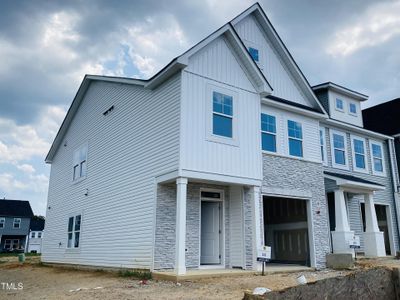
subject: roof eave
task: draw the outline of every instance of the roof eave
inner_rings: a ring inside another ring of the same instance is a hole
[[[349,89],[331,82],[326,82],[312,87],[313,90],[316,91],[323,89],[330,89],[335,91],[346,95],[359,100],[360,101],[364,101],[368,100],[369,96],[363,94]]]

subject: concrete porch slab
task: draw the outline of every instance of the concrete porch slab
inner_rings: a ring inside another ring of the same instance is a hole
[[[194,270],[188,270],[185,275],[177,275],[172,271],[153,271],[152,273],[153,279],[158,280],[162,280],[178,282],[181,281],[202,279],[206,278],[227,277],[255,275],[259,275],[262,273],[257,271],[252,270],[232,269],[196,269]],[[298,265],[294,265],[286,264],[288,265],[278,264],[268,264],[265,269],[265,274],[289,273],[307,271],[312,271],[315,269],[309,267]]]

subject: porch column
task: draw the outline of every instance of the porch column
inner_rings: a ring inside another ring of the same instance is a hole
[[[256,186],[252,186],[250,189],[252,208],[253,230],[254,228],[253,235],[253,269],[256,270],[261,269],[261,263],[257,262],[257,252],[260,247],[263,246],[263,242],[261,236],[261,219],[260,196],[260,187]]]
[[[187,192],[187,188],[188,178],[177,178],[176,182],[177,186],[177,196],[176,219],[176,250],[175,271],[177,275],[184,275],[186,272],[185,258],[185,254],[186,226],[186,210]]]
[[[366,231],[364,232],[365,254],[367,256],[375,257],[386,256],[384,238],[383,232],[380,232],[379,230],[375,207],[372,193],[364,195],[365,203],[365,215]]]
[[[349,242],[354,236],[354,232],[350,230],[344,193],[343,189],[339,189],[334,191],[335,203],[335,221],[336,225],[335,227],[335,231],[332,231],[332,237],[333,253],[351,253],[354,257],[354,249],[350,249]]]

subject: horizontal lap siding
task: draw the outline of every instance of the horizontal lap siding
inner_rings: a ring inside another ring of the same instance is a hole
[[[354,134],[350,131],[345,131],[334,127],[333,130],[337,130],[342,132],[346,132],[347,140],[347,157],[349,164],[349,170],[345,170],[334,168],[332,168],[331,146],[330,135],[331,128],[327,128],[326,133],[326,139],[325,137],[327,148],[328,165],[324,169],[326,171],[355,176],[366,180],[380,184],[385,186],[385,190],[381,191],[376,191],[374,194],[374,199],[376,204],[386,204],[390,205],[392,220],[391,220],[394,231],[394,235],[395,249],[398,251],[399,247],[398,230],[397,225],[394,199],[394,195],[389,154],[387,141],[383,141],[384,163],[386,171],[386,176],[377,176],[372,174],[371,156],[368,137],[364,136],[366,139],[366,159],[369,170],[368,174],[353,171],[353,161],[350,134]],[[354,203],[353,202],[352,207],[349,211],[349,222],[352,230],[359,232],[362,227],[360,212],[353,207]],[[331,191],[336,187],[333,185],[326,185],[325,187],[327,191]],[[361,196],[357,196],[357,200],[363,200]],[[353,133],[357,136],[361,135],[357,133]],[[356,201],[355,198],[349,200],[352,201]],[[325,181],[326,183],[331,181]]]
[[[52,164],[48,201],[50,208],[47,213],[43,261],[121,267],[150,268],[152,264],[154,207],[155,195],[155,176],[178,169],[179,134],[180,75],[177,75],[153,92],[137,86],[99,82],[92,83],[64,139],[67,145],[59,148]],[[81,247],[77,253],[65,251],[68,216],[82,213]],[[74,150],[87,141],[88,145],[87,179],[77,183],[72,183],[72,158]],[[115,109],[106,117],[102,114],[113,104]],[[86,188],[90,194],[85,196]]]

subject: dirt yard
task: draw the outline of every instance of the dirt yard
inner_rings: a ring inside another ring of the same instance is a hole
[[[17,262],[16,258],[0,258],[0,299],[127,299],[242,299],[244,290],[251,290],[259,286],[277,290],[296,285],[296,278],[303,273],[309,282],[336,276],[343,276],[351,272],[326,270],[317,272],[306,272],[286,274],[278,274],[265,276],[247,275],[238,277],[212,278],[184,282],[180,284],[169,282],[151,280],[142,285],[138,279],[121,277],[114,273],[99,271],[90,271],[74,270],[57,267],[41,266],[38,257],[28,257],[26,263],[22,265]],[[400,261],[387,260],[367,260],[362,262],[359,268],[368,268],[380,265],[400,267]],[[19,283],[23,283],[23,289],[17,290],[7,290],[1,283],[14,283],[17,289]]]

